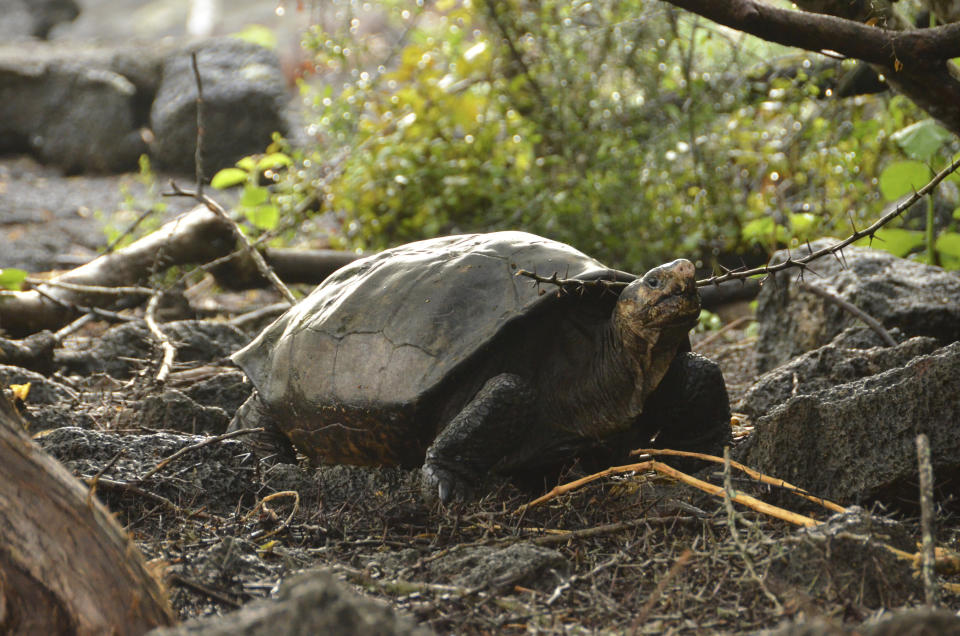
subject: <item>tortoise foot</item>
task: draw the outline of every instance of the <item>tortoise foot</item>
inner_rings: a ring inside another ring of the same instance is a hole
[[[454,501],[463,501],[469,499],[473,491],[473,485],[477,483],[477,478],[468,476],[433,463],[428,462],[422,469],[424,495],[430,498],[437,496],[444,505],[448,504]]]

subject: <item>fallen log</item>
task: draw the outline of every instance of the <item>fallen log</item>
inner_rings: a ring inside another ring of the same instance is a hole
[[[35,284],[33,289],[19,292],[2,292],[0,299],[0,332],[19,338],[45,330],[55,330],[71,322],[85,309],[114,307],[121,298],[129,304],[132,297],[140,303],[150,296],[144,291],[130,288],[144,283],[153,275],[172,266],[207,263],[234,254],[237,246],[230,224],[204,206],[198,206],[128,246],[97,258],[79,267]],[[330,250],[305,250],[269,248],[262,250],[267,263],[281,279],[291,283],[317,284],[334,271],[361,256],[355,253]],[[234,289],[262,286],[266,283],[249,256],[240,253],[210,269],[222,286]]]
[[[162,271],[172,265],[206,262],[229,253],[233,246],[233,235],[229,225],[204,207],[197,207],[130,245],[112,253],[101,256],[86,264],[52,278],[45,284],[37,285],[35,289],[19,292],[5,292],[0,303],[0,328],[8,334],[19,337],[46,329],[54,330],[65,325],[78,316],[82,307],[109,307],[117,301],[117,294],[82,289],[78,286],[111,288],[137,285],[147,280],[151,274]]]

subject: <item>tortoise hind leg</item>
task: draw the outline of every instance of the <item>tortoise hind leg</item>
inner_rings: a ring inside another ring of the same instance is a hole
[[[243,442],[257,457],[264,458],[270,457],[280,463],[296,463],[296,453],[288,438],[282,433],[275,423],[269,410],[262,401],[258,391],[254,390],[250,397],[242,404],[235,414],[228,427],[226,432],[232,432],[245,429],[262,427],[264,431],[244,436]]]
[[[523,378],[514,374],[501,374],[491,378],[438,435],[427,451],[423,471],[427,488],[435,488],[442,502],[466,498],[478,481],[497,463],[513,451],[526,436],[521,432],[528,430],[535,413],[535,392]]]

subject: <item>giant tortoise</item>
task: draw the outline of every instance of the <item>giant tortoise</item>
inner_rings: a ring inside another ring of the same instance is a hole
[[[604,447],[615,452],[653,441],[657,446],[716,453],[729,438],[729,405],[721,373],[715,363],[690,352],[688,333],[701,312],[692,263],[682,259],[654,268],[641,277],[611,269],[567,245],[530,234],[514,231],[442,237],[403,245],[357,261],[337,271],[232,357],[257,389],[238,412],[231,427],[265,426],[282,434],[315,463],[422,466],[425,480],[443,501],[464,497],[486,473],[525,474]],[[572,294],[516,276],[518,268],[585,281],[621,281],[620,285],[587,284]]]

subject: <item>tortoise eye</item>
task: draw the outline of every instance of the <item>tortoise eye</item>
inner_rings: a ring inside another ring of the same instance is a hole
[[[658,277],[654,276],[649,276],[644,280],[644,284],[648,287],[652,289],[656,289],[660,287],[660,281]]]

